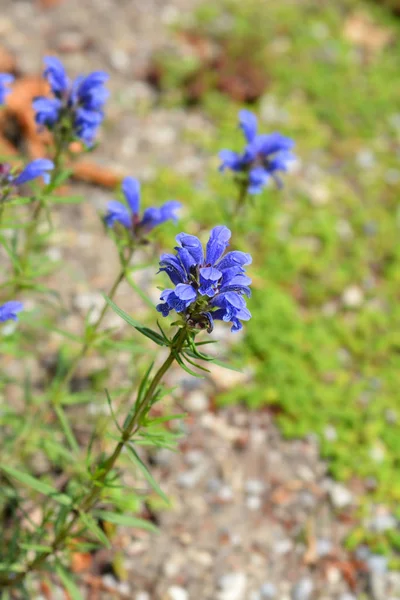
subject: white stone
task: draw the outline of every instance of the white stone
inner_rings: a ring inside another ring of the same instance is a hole
[[[346,507],[352,504],[353,500],[353,496],[351,492],[343,485],[339,483],[332,483],[330,486],[329,493],[331,501],[335,508],[341,509]]]
[[[361,306],[364,300],[364,295],[362,290],[359,286],[353,285],[345,289],[342,295],[342,301],[345,306],[349,308],[357,308]]]
[[[246,591],[247,583],[247,577],[245,573],[241,572],[233,572],[220,577],[218,584],[221,591],[217,595],[218,600],[244,600]]]
[[[185,399],[184,404],[186,409],[192,412],[205,412],[209,407],[209,400],[206,394],[201,390],[194,390],[188,394]]]
[[[167,590],[168,598],[171,600],[187,600],[189,599],[189,595],[187,591],[183,588],[179,586],[172,586]]]

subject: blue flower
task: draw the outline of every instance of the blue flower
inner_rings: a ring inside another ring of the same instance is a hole
[[[48,82],[54,95],[61,97],[68,90],[70,83],[64,67],[61,61],[56,57],[45,57],[44,60],[45,65],[44,76]]]
[[[0,322],[4,322],[8,320],[12,320],[16,321],[18,320],[17,313],[23,310],[23,304],[18,301],[10,301],[0,306]]]
[[[15,185],[20,185],[30,181],[39,177],[42,177],[45,184],[48,184],[50,181],[50,176],[49,171],[53,170],[54,164],[51,160],[45,159],[35,159],[24,168],[20,174],[12,179],[12,183]]]
[[[108,78],[107,74],[101,71],[94,72],[86,76],[79,76],[71,83],[60,60],[55,57],[47,57],[44,59],[45,65],[44,76],[48,82],[54,97],[49,98],[45,97],[36,98],[33,102],[33,107],[35,111],[35,119],[38,124],[53,129],[58,125],[62,126],[63,135],[69,135],[69,142],[76,136],[88,146],[92,145],[96,136],[98,128],[104,118],[102,109],[109,95],[108,90],[103,86]]]
[[[60,112],[62,108],[62,101],[57,98],[52,98],[41,97],[34,99],[32,105],[35,112],[35,119],[37,124],[51,128],[59,121],[60,116]]]
[[[212,332],[214,319],[218,319],[232,323],[231,331],[242,330],[242,322],[250,319],[251,315],[246,306],[245,296],[250,297],[250,287],[251,281],[245,274],[245,266],[252,263],[251,255],[238,251],[232,251],[225,254],[232,233],[226,226],[217,226],[211,231],[205,254],[200,240],[195,236],[182,233],[175,238],[180,245],[175,248],[176,254],[163,254],[160,260],[160,271],[167,273],[175,288],[163,290],[160,298],[163,302],[156,307],[166,317],[172,309],[184,315],[187,324],[194,329],[205,329]]]
[[[139,181],[131,177],[126,177],[122,183],[122,190],[128,205],[123,204],[115,200],[109,202],[105,221],[108,227],[112,227],[116,221],[122,224],[126,229],[130,229],[134,234],[139,236],[150,231],[155,227],[169,220],[177,221],[177,217],[176,212],[181,208],[181,204],[176,201],[169,201],[158,207],[147,208],[143,213],[142,219],[139,215],[140,205],[140,185]]]
[[[13,76],[7,73],[0,73],[0,106],[4,104],[6,96],[10,93],[11,90],[7,87],[15,80]]]
[[[220,151],[219,156],[222,162],[219,170],[229,169],[237,173],[243,173],[246,178],[248,194],[259,194],[272,177],[280,187],[282,183],[276,172],[281,171],[287,171],[289,163],[296,158],[290,151],[294,145],[293,140],[277,132],[269,134],[257,134],[258,125],[256,116],[248,110],[241,110],[239,114],[239,123],[247,142],[244,150],[241,154],[227,149]]]

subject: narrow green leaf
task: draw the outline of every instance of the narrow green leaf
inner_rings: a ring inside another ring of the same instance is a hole
[[[160,532],[155,525],[148,521],[143,519],[124,514],[117,513],[109,511],[96,511],[95,515],[103,520],[114,524],[123,526],[128,527],[133,527],[145,530],[156,533]]]
[[[109,405],[110,412],[113,419],[114,423],[119,431],[122,433],[122,430],[118,422],[112,406],[112,403],[111,398],[107,389],[105,389],[106,396],[108,405]]]
[[[55,570],[61,582],[70,596],[72,600],[84,600],[75,582],[70,573],[69,573],[62,567],[60,563],[55,564]]]
[[[61,504],[66,505],[71,505],[72,501],[70,497],[65,494],[60,493],[55,489],[49,485],[37,479],[26,473],[20,471],[10,466],[0,465],[0,469],[7,474],[16,479],[21,483],[48,497],[49,497]]]
[[[80,513],[79,516],[80,519],[87,529],[103,544],[110,549],[111,545],[110,542],[105,534],[102,530],[97,524],[94,519],[90,514],[86,513]]]
[[[203,376],[193,371],[188,367],[185,364],[181,358],[179,354],[179,353],[174,351],[173,353],[176,360],[180,367],[184,370],[189,374],[197,378],[203,378]]]
[[[154,479],[151,473],[147,467],[142,461],[134,448],[129,444],[126,447],[128,451],[128,455],[137,468],[141,471],[143,475],[154,491],[169,505],[170,501]]]
[[[79,446],[74,435],[67,418],[63,409],[61,405],[57,404],[58,405],[54,405],[54,410],[57,415],[63,430],[66,438],[71,448],[75,453],[79,453]]]
[[[144,335],[153,341],[157,344],[161,346],[167,346],[166,342],[163,339],[158,333],[154,331],[149,328],[143,326],[138,322],[136,321],[121,309],[110,299],[105,295],[103,296],[105,300],[116,314],[117,314],[126,322],[131,326]]]
[[[51,546],[41,545],[42,544],[26,543],[20,543],[20,548],[22,548],[28,550],[32,550],[36,552],[52,552],[52,550]]]

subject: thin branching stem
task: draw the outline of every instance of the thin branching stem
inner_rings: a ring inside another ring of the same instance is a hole
[[[187,338],[187,330],[183,327],[177,334],[171,344],[170,351],[167,357],[154,376],[141,402],[136,404],[136,409],[122,430],[120,439],[111,455],[98,470],[98,475],[93,479],[91,488],[77,506],[73,507],[70,520],[58,533],[51,544],[50,549],[39,553],[26,565],[25,569],[12,577],[8,576],[0,579],[0,588],[13,587],[22,583],[29,573],[40,569],[49,557],[53,555],[61,548],[79,520],[81,514],[91,511],[100,498],[102,489],[107,477],[115,465],[123,449],[140,426],[143,418],[156,396],[159,384],[181,351]]]

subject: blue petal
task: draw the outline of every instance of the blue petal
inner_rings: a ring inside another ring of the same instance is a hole
[[[200,286],[199,291],[201,295],[205,295],[211,297],[215,295],[217,288],[217,282],[221,279],[222,273],[217,269],[213,267],[208,267],[200,269]]]
[[[175,286],[179,283],[184,283],[187,279],[187,274],[185,270],[180,262],[174,255],[170,254],[162,254],[160,260],[160,272],[166,272]]]
[[[250,111],[244,109],[239,112],[239,122],[240,126],[243,131],[246,138],[248,142],[252,142],[256,135],[257,131],[257,118],[255,114]]]
[[[44,58],[44,62],[46,67],[44,71],[44,77],[48,82],[50,86],[52,91],[55,95],[59,96],[66,92],[69,86],[69,80],[64,67],[61,61],[56,57],[50,56]]]
[[[181,300],[186,302],[186,306],[189,306],[192,302],[196,300],[197,296],[197,292],[193,288],[191,285],[185,284],[178,284],[174,291],[176,296]]]
[[[55,124],[58,120],[60,111],[62,106],[62,102],[57,98],[50,98],[40,97],[33,100],[32,105],[35,112],[35,120],[37,124],[42,125],[46,125],[50,127]]]
[[[175,200],[171,200],[166,202],[160,207],[161,215],[162,222],[169,220],[176,222],[178,219],[177,211],[178,211],[182,208],[182,204]]]
[[[265,134],[257,136],[253,143],[255,148],[257,148],[257,152],[265,156],[276,153],[277,152],[290,150],[296,144],[293,140],[277,132],[269,134]]]
[[[130,206],[131,210],[134,215],[138,215],[140,206],[140,184],[138,180],[132,177],[126,177],[122,182],[122,190],[129,206]]]
[[[107,213],[105,216],[105,222],[108,227],[112,227],[115,222],[119,222],[128,229],[130,229],[132,225],[132,218],[131,214],[126,206],[119,202],[115,200],[108,202]]]
[[[234,171],[240,171],[242,166],[240,154],[228,149],[224,149],[219,152],[219,158],[221,159],[222,163],[218,169],[222,171],[227,168],[228,168]]]
[[[204,260],[203,249],[200,240],[195,236],[185,233],[181,233],[175,237],[178,243],[189,252],[197,264],[199,265],[203,264]]]
[[[11,91],[8,87],[14,80],[13,76],[7,73],[0,73],[0,106],[3,105],[6,97],[10,92]]]
[[[17,313],[23,310],[23,304],[18,301],[10,301],[0,306],[0,322],[4,322],[8,320],[12,320],[16,321],[18,320]]]
[[[175,201],[170,201],[159,207],[150,207],[144,211],[142,220],[140,224],[143,227],[148,231],[170,219],[176,221],[177,217],[176,213],[177,209],[181,208],[181,204]]]
[[[190,253],[189,251],[182,247],[176,247],[177,254],[182,265],[187,275],[187,278],[189,278],[192,272],[192,267],[195,267],[197,265],[196,261]]]
[[[227,227],[223,226],[217,226],[212,229],[209,240],[207,244],[206,253],[206,263],[210,265],[214,265],[220,258],[229,244],[229,240],[231,236],[231,231]]]
[[[48,172],[54,168],[54,164],[51,160],[45,159],[36,159],[27,165],[19,175],[14,179],[13,184],[20,185],[30,181],[39,177],[43,177],[44,182],[48,183],[50,179]]]
[[[75,91],[76,101],[84,104],[93,102],[93,101],[97,93],[103,94],[102,87],[109,78],[109,76],[106,72],[98,71],[90,74],[83,78],[79,78],[78,85],[74,85]]]
[[[221,260],[218,264],[218,269],[223,270],[239,265],[242,267],[245,265],[251,264],[252,258],[250,254],[239,251],[231,251],[226,254]]]
[[[248,190],[249,194],[257,194],[261,192],[263,188],[269,180],[270,176],[269,172],[263,166],[258,166],[250,170],[249,177],[249,185]]]

